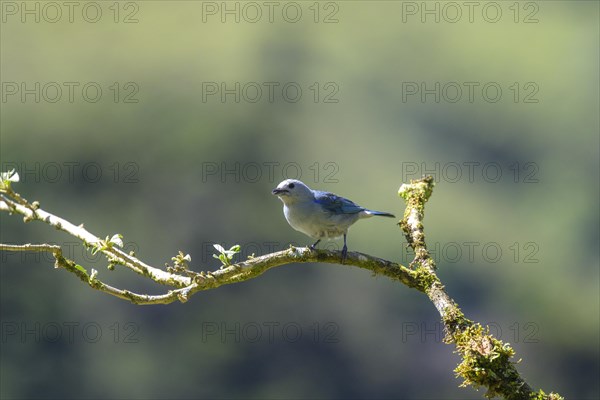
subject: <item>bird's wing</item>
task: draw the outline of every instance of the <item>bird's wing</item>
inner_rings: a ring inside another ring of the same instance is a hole
[[[320,205],[326,210],[335,214],[356,214],[366,209],[345,198],[336,195],[332,193],[319,191],[314,191],[315,202]]]

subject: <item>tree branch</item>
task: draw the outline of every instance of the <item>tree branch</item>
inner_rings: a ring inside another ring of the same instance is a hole
[[[63,257],[61,247],[43,244],[39,245],[28,244],[24,245],[14,245],[0,244],[0,251],[46,251],[52,253],[56,260],[55,266],[64,268],[73,273],[93,288],[140,305],[168,304],[178,300],[184,303],[192,295],[200,291],[212,289],[224,285],[242,282],[256,277],[272,268],[292,263],[324,262],[338,265],[341,255],[340,251],[318,250],[312,250],[306,247],[298,248],[294,247],[278,252],[254,258],[211,272],[188,272],[193,274],[190,284],[186,287],[156,296],[138,294],[128,291],[114,288],[100,281],[94,273],[90,274],[81,266]],[[410,287],[416,288],[418,284],[414,272],[398,264],[357,252],[349,252],[347,258],[346,265],[369,270],[376,274],[386,276],[394,280],[399,281]]]
[[[467,319],[456,303],[447,293],[435,272],[436,267],[426,245],[423,221],[425,204],[432,194],[434,182],[431,176],[401,186],[398,194],[406,200],[407,206],[403,218],[399,224],[416,255],[409,268],[393,262],[357,252],[348,252],[344,266],[355,266],[392,279],[426,294],[439,312],[446,330],[446,343],[455,343],[457,353],[461,355],[462,361],[454,371],[465,380],[461,386],[487,387],[486,397],[502,396],[506,399],[543,399],[554,400],[563,399],[553,392],[547,395],[542,391],[535,392],[519,374],[511,360],[515,351],[507,344],[493,337],[488,328]],[[117,248],[121,241],[107,238],[103,240],[89,232],[81,225],[77,226],[64,219],[40,209],[37,202],[30,203],[11,189],[11,183],[19,180],[10,174],[2,174],[0,181],[0,211],[24,215],[24,222],[37,221],[46,223],[81,240],[89,249],[102,252],[112,265],[121,265],[160,284],[175,287],[166,293],[158,295],[139,294],[111,286],[97,279],[98,271],[92,269],[90,274],[83,266],[63,257],[61,246],[46,244],[28,244],[22,245],[0,244],[0,251],[25,251],[48,252],[53,254],[56,268],[64,268],[95,289],[139,305],[166,304],[176,301],[184,302],[197,292],[216,288],[223,285],[241,282],[254,278],[272,268],[292,263],[316,262],[338,264],[342,252],[292,247],[282,251],[248,259],[232,265],[223,265],[218,271],[192,272],[187,265],[188,257],[181,254],[173,258],[176,267],[168,267],[167,271],[145,264],[132,254],[128,254]]]
[[[77,226],[66,220],[43,210],[39,208],[39,202],[29,203],[24,199],[9,188],[8,191],[4,190],[0,190],[4,195],[0,195],[0,211],[7,211],[11,213],[17,213],[24,216],[24,222],[37,221],[45,222],[56,229],[67,233],[81,240],[87,248],[94,247],[98,248],[100,252],[104,253],[110,261],[120,264],[143,276],[147,277],[158,283],[171,286],[183,287],[191,285],[191,281],[189,278],[171,274],[160,269],[149,266],[133,256],[124,252],[116,247],[112,246],[86,230],[82,224]]]
[[[563,399],[560,395],[552,393],[547,395],[542,391],[534,392],[517,371],[515,365],[511,360],[515,353],[508,343],[504,343],[489,333],[489,327],[484,327],[466,318],[455,301],[447,294],[444,287],[435,272],[436,266],[427,249],[423,224],[425,203],[430,199],[434,185],[433,177],[429,176],[400,186],[399,195],[406,200],[407,206],[400,226],[404,232],[409,244],[415,252],[415,258],[410,264],[418,274],[422,285],[418,289],[426,294],[439,312],[446,331],[446,343],[455,343],[457,353],[461,355],[462,361],[455,370],[456,374],[464,379],[462,386],[472,385],[476,388],[482,386],[487,388],[486,397],[501,396],[509,400],[526,399]]]

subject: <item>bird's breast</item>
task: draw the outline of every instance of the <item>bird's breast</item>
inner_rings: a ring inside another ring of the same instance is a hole
[[[316,239],[331,238],[336,238],[341,236],[346,233],[349,226],[353,221],[349,223],[345,220],[340,220],[340,216],[335,216],[324,211],[314,203],[298,205],[296,204],[289,206],[284,204],[284,214],[286,219],[292,228]]]

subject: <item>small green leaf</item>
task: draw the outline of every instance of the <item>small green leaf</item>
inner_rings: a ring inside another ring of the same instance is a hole
[[[87,276],[88,276],[88,273],[86,269],[80,265],[76,263],[74,267],[78,270],[83,273]]]
[[[240,245],[236,245],[232,246],[229,250],[225,250],[222,246],[218,244],[213,244],[214,248],[221,254],[217,256],[217,255],[213,254],[213,258],[218,258],[224,266],[229,266],[235,254],[236,254],[240,251],[241,247]]]
[[[102,246],[102,244],[100,243],[93,245],[91,251],[91,255],[95,255],[96,254],[101,250]]]

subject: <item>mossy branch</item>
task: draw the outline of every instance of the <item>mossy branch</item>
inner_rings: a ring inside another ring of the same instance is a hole
[[[447,343],[454,343],[463,360],[455,370],[456,374],[464,379],[462,386],[487,387],[486,397],[502,396],[506,399],[540,399],[557,400],[562,398],[554,393],[546,394],[542,391],[535,392],[518,373],[513,362],[514,351],[509,345],[492,336],[487,328],[466,318],[452,298],[448,295],[436,273],[435,263],[427,249],[423,224],[425,204],[432,194],[434,182],[432,177],[426,177],[400,186],[399,195],[405,199],[407,206],[403,218],[399,224],[416,255],[408,268],[397,263],[356,252],[348,252],[344,266],[358,267],[400,282],[427,295],[438,311],[445,327]],[[55,259],[55,267],[66,269],[94,289],[140,305],[165,304],[177,301],[184,302],[195,293],[228,284],[242,282],[256,277],[272,268],[292,263],[316,262],[334,264],[339,264],[342,252],[295,247],[224,266],[220,270],[196,272],[189,269],[187,265],[189,258],[181,253],[173,259],[176,265],[165,270],[145,264],[133,254],[128,254],[118,248],[121,243],[120,234],[103,240],[89,232],[81,225],[77,226],[66,220],[41,209],[38,202],[29,202],[11,189],[11,182],[18,181],[3,173],[4,179],[0,180],[0,211],[23,215],[24,222],[37,221],[46,223],[81,240],[91,251],[104,253],[111,266],[121,265],[157,283],[174,288],[161,295],[140,294],[108,285],[98,278],[98,271],[92,269],[90,273],[82,266],[64,257],[60,246],[47,244],[28,244],[22,245],[0,244],[0,251],[31,251],[51,253]]]
[[[418,274],[419,290],[427,295],[439,312],[446,331],[445,343],[455,343],[457,353],[461,354],[462,360],[454,372],[464,380],[461,386],[471,385],[476,388],[483,387],[487,388],[486,397],[502,397],[509,400],[526,399],[542,399],[557,400],[563,397],[554,393],[546,394],[542,391],[535,392],[519,374],[512,359],[515,353],[510,345],[499,340],[489,333],[489,329],[466,318],[455,301],[447,293],[436,273],[436,265],[427,249],[423,222],[425,206],[432,193],[434,185],[433,177],[429,176],[418,180],[411,180],[410,184],[403,184],[398,193],[407,203],[403,219],[398,223],[404,232],[409,245],[414,249],[415,257],[410,265]]]

